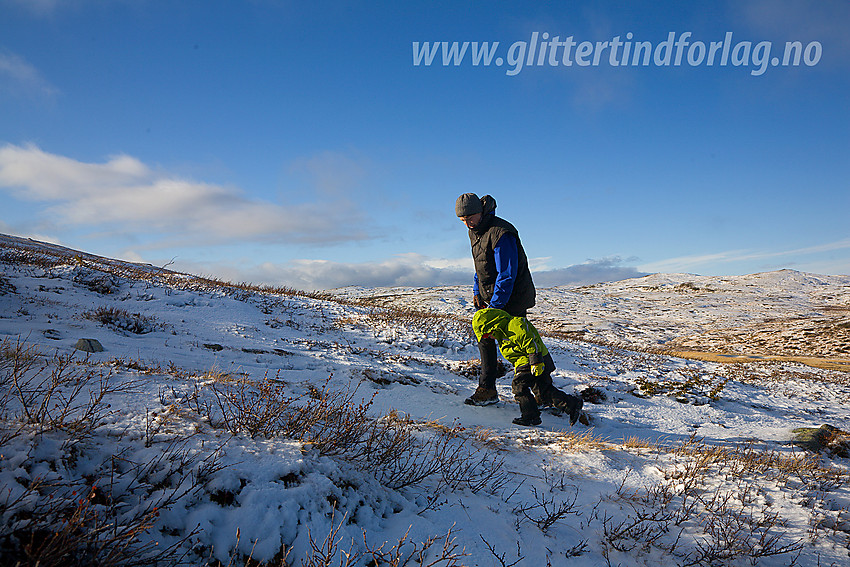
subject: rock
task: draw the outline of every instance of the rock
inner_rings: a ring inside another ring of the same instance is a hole
[[[223,346],[219,344],[215,344],[205,343],[203,346],[208,349],[215,351],[220,351],[224,349],[224,347]]]
[[[74,348],[83,352],[93,353],[105,351],[102,345],[97,339],[83,338],[78,340]]]

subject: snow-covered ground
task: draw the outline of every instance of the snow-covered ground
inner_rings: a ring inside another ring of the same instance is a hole
[[[355,565],[441,565],[657,565],[847,565],[850,560],[850,459],[825,451],[817,455],[792,443],[795,429],[827,425],[850,431],[850,373],[777,362],[725,365],[653,354],[636,349],[753,323],[823,317],[849,307],[850,278],[782,272],[732,278],[662,275],[583,288],[541,290],[531,319],[542,328],[570,330],[636,350],[546,335],[556,365],[555,386],[585,396],[586,424],[571,427],[565,417],[544,412],[542,426],[523,429],[510,422],[519,413],[510,393],[510,372],[499,381],[500,404],[479,408],[462,404],[473,389],[477,348],[466,323],[472,314],[467,288],[367,290],[348,288],[326,295],[236,287],[6,236],[0,237],[0,316],[2,411],[0,470],[3,563],[21,556],[11,547],[38,518],[55,520],[55,531],[74,523],[61,503],[76,502],[77,525],[99,530],[96,541],[130,542],[136,560],[173,547],[172,563],[246,565],[247,556],[268,565],[315,565],[344,565],[349,552]],[[297,421],[298,409],[324,405],[331,409],[312,422]],[[97,339],[105,350],[89,354],[73,350],[80,338]],[[56,539],[42,530],[29,540],[31,547]],[[347,436],[360,422],[376,437]],[[405,307],[441,313],[447,317],[412,315]],[[90,406],[100,413],[74,422]]]
[[[850,363],[850,276],[827,276],[782,270],[741,276],[711,277],[688,274],[654,274],[642,278],[578,287],[558,287],[538,290],[537,306],[529,314],[540,326],[555,331],[563,331],[588,340],[642,349],[664,347],[759,355],[829,357]],[[332,293],[345,298],[369,298],[388,306],[417,308],[452,313],[467,310],[470,299],[469,285],[438,288],[340,288]]]

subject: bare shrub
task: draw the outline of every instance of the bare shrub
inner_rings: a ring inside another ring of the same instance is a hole
[[[0,295],[13,294],[17,293],[17,290],[13,283],[7,278],[0,273]]]
[[[105,400],[106,396],[119,390],[111,381],[111,374],[79,365],[73,353],[65,355],[57,354],[44,358],[35,346],[25,344],[19,338],[15,343],[6,338],[0,346],[0,399],[3,403],[0,409],[0,418],[10,426],[18,423],[17,427],[30,426],[40,433],[56,430],[72,431],[79,437],[91,433],[111,413]]]
[[[497,491],[507,482],[507,475],[502,458],[475,444],[475,433],[469,434],[465,429],[457,427],[428,428],[436,430],[431,435],[423,435],[418,432],[419,426],[409,419],[402,419],[393,413],[380,420],[388,427],[378,429],[363,449],[350,455],[356,460],[366,459],[375,464],[376,475],[383,484],[395,489],[418,484],[431,476],[438,476],[440,485],[452,491],[467,489],[473,492],[484,490]]]
[[[522,504],[514,509],[514,513],[520,515],[527,520],[535,524],[539,529],[545,533],[551,526],[563,520],[570,515],[575,515],[579,513],[576,504],[579,492],[577,487],[573,487],[574,493],[571,499],[559,500],[552,496],[548,497],[543,493],[538,492],[537,488],[532,488],[532,492],[535,499],[535,504]]]
[[[139,313],[132,314],[125,310],[120,308],[110,307],[100,307],[94,310],[84,313],[83,317],[100,323],[116,330],[128,332],[134,334],[146,334],[152,332],[158,327],[155,318],[146,316]]]
[[[696,541],[696,550],[685,556],[686,562],[682,565],[711,565],[727,561],[735,561],[742,557],[750,558],[751,563],[760,558],[796,553],[804,548],[800,540],[783,543],[784,535],[784,524],[778,513],[765,508],[756,509],[752,506],[741,506],[740,500],[736,501],[732,493],[726,493],[711,500],[701,526],[705,535]]]
[[[482,540],[492,556],[498,562],[501,567],[513,567],[519,564],[525,560],[525,558],[522,554],[519,541],[516,542],[517,548],[516,555],[518,559],[508,564],[506,558],[507,553],[498,554],[495,547],[486,540],[483,536],[479,534],[480,539]]]
[[[314,540],[312,532],[307,532],[310,549],[307,556],[301,559],[301,567],[350,567],[360,564],[385,567],[461,567],[460,558],[470,555],[463,550],[458,551],[458,546],[452,533],[453,527],[444,535],[431,537],[420,543],[409,541],[410,528],[396,543],[386,549],[390,541],[385,541],[378,545],[369,545],[367,533],[364,529],[362,550],[355,550],[355,543],[352,539],[347,545],[347,552],[340,544],[343,538],[338,532],[346,520],[345,516],[336,524],[334,512],[331,518],[331,526],[323,541]]]
[[[760,558],[797,554],[803,547],[802,541],[787,537],[784,518],[759,496],[763,493],[760,483],[769,482],[787,486],[792,477],[797,485],[814,489],[812,478],[831,480],[839,487],[847,475],[833,467],[823,465],[808,456],[783,455],[770,451],[760,451],[750,443],[732,448],[709,446],[693,437],[671,451],[674,461],[670,466],[658,466],[664,480],[634,491],[624,490],[625,482],[610,499],[620,505],[620,513],[613,515],[595,509],[593,516],[603,524],[603,547],[626,552],[639,548],[645,551],[654,548],[672,554],[683,565],[721,565],[738,564],[744,558],[755,564]]]
[[[83,267],[83,261],[80,257],[74,258],[80,263],[80,267],[76,268],[75,267],[73,281],[78,284],[92,291],[103,295],[107,295],[115,293],[120,289],[120,283],[118,279],[115,275],[108,273]]]
[[[363,438],[371,424],[367,414],[373,400],[359,403],[354,401],[356,387],[343,390],[330,390],[327,380],[321,389],[312,387],[308,396],[292,396],[288,394],[285,383],[276,378],[269,378],[267,374],[264,379],[256,382],[245,379],[230,380],[213,383],[208,389],[215,403],[195,404],[195,408],[208,413],[212,426],[224,428],[234,435],[243,434],[266,437],[284,436],[300,440],[329,455],[338,454],[357,440]],[[196,397],[203,397],[202,393],[198,392]]]
[[[485,489],[495,490],[503,484],[507,475],[502,459],[476,443],[480,432],[467,430],[458,426],[437,428],[415,422],[394,412],[377,418],[369,415],[374,397],[363,400],[356,396],[358,384],[339,390],[331,389],[326,381],[320,389],[312,387],[306,396],[289,396],[285,383],[267,377],[260,381],[238,380],[212,383],[205,391],[199,389],[183,399],[185,404],[210,421],[212,426],[227,429],[231,434],[269,437],[280,436],[297,440],[323,455],[339,457],[359,467],[367,467],[383,485],[394,489],[416,485],[432,478],[444,489],[477,491]]]
[[[116,385],[111,374],[91,367],[69,355],[44,356],[32,345],[6,339],[0,345],[0,440],[19,455],[41,455],[26,460],[14,477],[16,481],[5,484],[0,491],[0,556],[12,565],[26,566],[93,565],[142,565],[174,562],[182,540],[163,546],[147,535],[158,521],[160,511],[201,489],[206,480],[220,468],[216,450],[199,453],[188,449],[186,439],[178,439],[151,454],[130,439],[101,434],[100,429],[111,412],[107,398],[127,387],[126,383]],[[0,459],[0,467],[14,466],[14,460]]]
[[[371,558],[368,565],[378,565],[390,567],[405,567],[409,566],[424,567],[461,567],[460,559],[470,555],[463,550],[457,551],[456,539],[452,534],[453,527],[443,536],[433,536],[419,544],[409,541],[409,531],[388,550],[384,550],[388,542],[385,542],[376,548],[370,547],[366,541],[366,535],[364,530],[364,545],[366,550],[362,556]]]
[[[0,512],[11,520],[11,525],[0,531],[0,547],[5,557],[14,557],[18,566],[58,567],[68,565],[140,565],[148,563],[139,559],[155,548],[154,544],[140,544],[139,536],[152,528],[158,516],[158,509],[152,509],[139,515],[125,525],[119,526],[112,521],[115,513],[98,503],[104,496],[100,487],[73,484],[49,485],[36,483],[30,486],[25,495],[36,499],[39,505],[28,512],[23,505],[24,497],[16,501],[0,503]]]
[[[220,469],[217,450],[198,453],[187,448],[187,440],[175,441],[165,446],[151,459],[149,453],[136,453],[132,444],[123,444],[119,439],[116,446],[104,447],[97,444],[116,442],[103,437],[91,446],[66,438],[62,450],[54,452],[48,468],[62,471],[61,475],[40,476],[5,486],[0,499],[0,555],[18,566],[46,567],[70,565],[90,566],[109,565],[128,566],[178,563],[184,542],[195,533],[184,532],[172,539],[171,545],[163,544],[150,533],[156,528],[161,530],[160,512],[201,490],[208,479]],[[27,444],[32,453],[43,452],[39,444],[46,441],[52,448],[63,433],[30,435]],[[81,471],[77,469],[79,459],[84,453],[87,459]]]

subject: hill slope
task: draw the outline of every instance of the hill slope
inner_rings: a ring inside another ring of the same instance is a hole
[[[0,385],[2,389],[0,551],[4,560],[68,563],[68,554],[112,564],[138,564],[158,558],[168,564],[246,564],[249,556],[266,565],[346,565],[343,552],[351,552],[351,565],[654,565],[663,559],[681,565],[846,565],[850,530],[850,468],[842,431],[850,430],[850,374],[785,362],[726,365],[672,357],[550,335],[545,338],[558,368],[553,377],[557,387],[585,396],[588,425],[570,426],[565,417],[544,413],[542,427],[520,428],[510,422],[519,413],[510,393],[510,374],[499,381],[500,404],[482,409],[461,403],[473,389],[477,350],[469,331],[465,289],[343,290],[327,295],[236,285],[98,257],[5,236],[0,251]],[[779,317],[820,316],[819,301],[845,307],[847,280],[788,272],[730,279],[660,276],[588,288],[543,290],[533,319],[554,330],[567,317],[586,316],[584,335],[642,347],[680,339],[683,329],[710,332],[712,317],[725,330],[774,311]],[[795,428],[836,427],[805,447],[792,442]],[[88,354],[73,350],[79,339],[96,339],[105,350]],[[415,313],[401,306],[432,309],[431,314]]]
[[[538,302],[529,315],[544,329],[589,341],[660,352],[695,351],[743,355],[820,358],[850,368],[850,277],[809,274],[788,270],[741,276],[711,277],[686,274],[656,274],[640,278],[579,287],[558,287],[538,290]],[[347,288],[332,291],[341,297],[370,299],[386,306],[424,308],[450,313],[469,309],[469,286],[432,289],[390,288],[367,289]]]

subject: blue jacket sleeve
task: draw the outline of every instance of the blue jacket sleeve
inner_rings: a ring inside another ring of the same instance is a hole
[[[474,274],[473,283],[473,296],[478,295],[479,293],[479,283],[477,273]]]
[[[510,298],[514,285],[518,269],[518,253],[516,237],[512,234],[506,233],[499,239],[494,248],[494,257],[496,266],[498,271],[493,294],[489,304],[491,308],[503,309]]]

